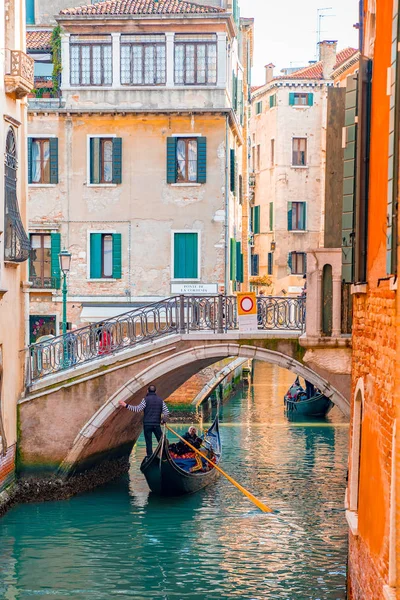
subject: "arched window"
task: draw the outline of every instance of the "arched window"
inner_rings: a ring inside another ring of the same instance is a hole
[[[364,385],[363,380],[361,377],[358,381],[355,392],[352,428],[352,436],[350,461],[349,495],[349,511],[358,512],[359,485],[360,473],[361,434],[362,436],[362,418],[364,398]]]
[[[21,219],[17,197],[17,166],[18,168],[16,138],[13,128],[9,127],[6,138],[5,157],[5,179],[4,183],[5,213],[5,231],[4,260],[11,262],[23,262],[27,260],[29,255],[30,244]]]

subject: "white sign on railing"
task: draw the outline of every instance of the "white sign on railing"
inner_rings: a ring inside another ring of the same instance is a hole
[[[171,294],[179,294],[202,295],[212,295],[218,293],[218,284],[187,283],[171,283]]]

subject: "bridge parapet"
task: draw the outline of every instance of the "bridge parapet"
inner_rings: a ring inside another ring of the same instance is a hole
[[[174,334],[190,334],[207,333],[222,334],[238,330],[237,302],[235,296],[182,296],[169,298],[134,310],[100,323],[96,323],[29,347],[27,358],[27,388],[46,377],[68,370],[73,370],[80,365],[100,360],[147,342]],[[261,296],[257,299],[257,331],[274,331],[303,332],[305,323],[305,300],[301,297],[296,298]]]

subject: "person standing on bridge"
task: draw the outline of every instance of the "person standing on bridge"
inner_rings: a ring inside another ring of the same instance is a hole
[[[120,405],[134,412],[144,412],[143,425],[144,434],[146,445],[146,458],[149,458],[152,454],[152,434],[154,433],[158,442],[162,436],[162,432],[160,424],[166,421],[169,415],[169,411],[165,403],[156,393],[156,388],[153,384],[148,387],[148,393],[138,406],[129,405],[122,400],[118,401]]]

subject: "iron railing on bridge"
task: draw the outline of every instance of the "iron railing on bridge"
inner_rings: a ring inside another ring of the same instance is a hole
[[[46,341],[33,344],[28,348],[27,367],[27,386],[44,377],[89,362],[154,339],[174,333],[187,334],[199,331],[221,333],[238,330],[237,301],[235,296],[176,296],[132,310],[117,317],[84,327]],[[257,329],[262,330],[285,330],[303,331],[305,322],[305,299],[301,297],[295,298],[260,296],[257,300]]]

